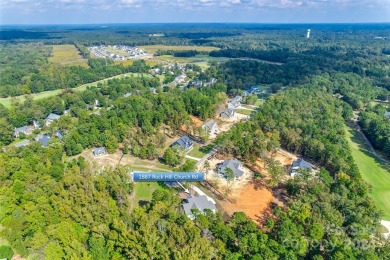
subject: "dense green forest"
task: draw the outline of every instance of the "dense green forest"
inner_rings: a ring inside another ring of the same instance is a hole
[[[360,118],[359,124],[360,124],[362,128],[364,133],[366,134],[374,148],[382,151],[387,158],[390,158],[390,119],[385,116],[386,108],[383,106],[379,105],[372,108],[370,108],[361,113]]]

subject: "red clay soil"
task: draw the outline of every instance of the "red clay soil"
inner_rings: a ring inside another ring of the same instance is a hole
[[[258,225],[262,225],[268,215],[269,217],[271,203],[274,199],[272,194],[269,190],[264,187],[260,188],[256,188],[254,184],[250,183],[241,189],[237,190],[232,194],[230,198],[234,203],[232,203],[226,200],[224,201],[219,201],[224,210],[231,216],[234,212],[243,212],[250,218],[255,221]]]

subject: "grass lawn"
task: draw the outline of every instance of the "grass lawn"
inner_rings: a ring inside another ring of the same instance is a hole
[[[244,109],[239,109],[237,110],[236,111],[236,112],[242,114],[247,115],[251,115],[253,111],[248,110]]]
[[[369,149],[366,145],[361,135],[358,131],[348,126],[346,128],[346,133],[349,144],[352,151],[352,155],[361,173],[364,180],[372,187],[372,191],[370,194],[377,206],[383,213],[382,219],[390,221],[390,166],[378,160],[374,157]]]
[[[74,45],[52,45],[53,51],[52,50],[53,56],[49,58],[49,62],[55,64],[59,65],[72,66],[79,66],[88,67],[88,65],[87,60],[83,59]]]
[[[140,48],[145,50],[149,53],[153,54],[157,52],[157,50],[161,49],[162,50],[169,50],[180,51],[189,50],[206,51],[219,50],[219,48],[210,46],[194,46],[196,45],[190,46],[178,46],[160,45],[149,45],[145,46],[137,46]]]
[[[261,107],[264,102],[264,100],[262,100],[258,99],[255,104],[255,105],[260,107],[260,105]]]
[[[155,190],[159,188],[159,184],[156,182],[138,182],[136,183],[135,184],[135,195],[134,200],[135,200],[137,204],[140,200],[149,201],[152,199],[152,195]]]
[[[199,150],[202,147],[197,143],[195,143],[194,148],[188,153],[187,154],[187,155],[192,156],[198,158],[202,158],[206,153],[203,152]]]
[[[108,78],[100,80],[95,82],[84,84],[80,86],[73,88],[72,89],[72,90],[77,92],[86,90],[87,87],[96,85],[100,82],[105,82],[111,79],[127,76],[141,77],[142,73],[125,73]],[[63,90],[64,89],[58,89],[56,90],[46,91],[34,94],[28,94],[32,96],[34,100],[37,100],[53,96],[59,95]],[[12,100],[17,100],[20,102],[24,100],[23,97],[28,95],[24,95],[15,97],[0,98],[0,104],[4,105],[7,109],[11,106]],[[143,75],[147,77],[152,77],[148,74],[143,74]]]

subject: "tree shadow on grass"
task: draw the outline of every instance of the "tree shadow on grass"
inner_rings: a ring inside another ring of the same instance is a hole
[[[375,163],[379,165],[382,168],[390,173],[390,164],[387,163],[379,159],[373,154],[365,140],[362,136],[360,132],[357,131],[354,127],[354,126],[349,125],[350,129],[348,129],[348,130],[352,137],[351,136],[351,141],[355,143],[358,147],[360,151],[366,155],[366,156],[371,158],[374,159]]]

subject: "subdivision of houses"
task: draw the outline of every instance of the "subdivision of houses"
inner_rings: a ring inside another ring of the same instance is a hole
[[[204,214],[206,209],[210,210],[214,213],[216,213],[216,207],[215,202],[212,201],[209,197],[205,195],[200,195],[202,196],[190,196],[186,199],[184,201],[182,205],[186,216],[192,220],[196,219],[195,218],[195,214],[194,216],[193,210],[199,210],[200,214]]]
[[[234,175],[234,179],[238,179],[243,176],[244,173],[242,163],[237,159],[228,159],[230,160],[225,160],[221,163],[218,166],[217,170],[220,175],[225,176],[227,168],[229,168],[233,171]]]
[[[171,147],[173,147],[177,146],[187,152],[193,149],[194,144],[193,140],[192,140],[186,135],[181,137],[172,144]]]

